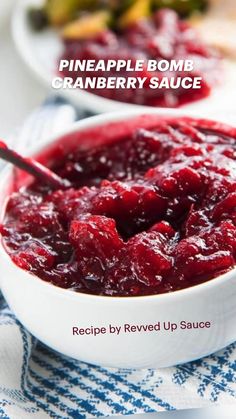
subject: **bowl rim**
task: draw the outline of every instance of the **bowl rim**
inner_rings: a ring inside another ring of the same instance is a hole
[[[51,292],[55,292],[62,296],[68,295],[71,298],[79,299],[79,298],[96,300],[101,301],[116,301],[122,303],[129,301],[134,302],[138,300],[139,302],[154,301],[162,301],[176,299],[194,294],[196,295],[202,292],[210,290],[224,284],[233,278],[236,271],[236,266],[224,273],[218,276],[200,284],[167,293],[159,294],[153,294],[141,296],[112,296],[100,295],[78,292],[71,289],[65,289],[44,280],[34,274],[24,270],[16,265],[4,248],[2,237],[0,236],[0,256],[4,257],[8,262],[16,271],[20,270],[22,274],[30,280],[36,283]],[[73,123],[61,132],[51,136],[41,143],[31,146],[27,151],[26,155],[35,155],[46,148],[51,144],[55,143],[66,135],[98,126],[111,122],[117,122],[121,120],[129,120],[138,116],[155,115],[159,116],[186,117],[197,119],[202,119],[225,124],[232,127],[234,126],[227,122],[227,118],[223,117],[219,122],[206,115],[197,115],[192,112],[182,110],[169,109],[147,108],[136,110],[127,110],[116,112],[105,113],[80,120]],[[0,183],[0,191],[6,183],[8,178],[12,175],[13,169],[8,163],[2,172]],[[4,199],[3,205],[0,208],[0,214],[3,215],[5,211],[4,207],[6,200],[9,195],[7,194]]]

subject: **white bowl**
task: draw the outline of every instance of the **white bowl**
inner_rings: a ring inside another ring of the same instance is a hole
[[[117,367],[147,368],[166,367],[193,360],[214,352],[233,342],[236,338],[236,278],[235,269],[217,278],[197,286],[167,294],[139,297],[109,297],[89,295],[62,289],[48,283],[19,268],[13,263],[1,244],[0,248],[1,268],[1,285],[2,291],[10,307],[22,324],[35,336],[50,347],[62,353],[83,361],[104,366]],[[101,115],[74,124],[62,137],[70,133],[73,138],[73,133],[82,133],[82,138],[86,137],[89,128],[100,126],[100,133],[104,129],[110,133],[106,123],[115,122],[117,127],[117,131],[124,129],[123,121],[130,118],[138,112]],[[124,325],[153,325],[160,322],[163,327],[163,322],[170,322],[178,327],[173,331],[167,330],[139,332],[124,332]],[[122,327],[120,334],[73,335],[72,327],[85,328],[96,327],[109,329],[109,325]],[[12,169],[7,167],[5,174],[1,176],[0,186],[1,208],[3,214],[5,200],[11,181]],[[211,322],[211,328],[183,330],[179,326],[181,321],[196,322]],[[176,116],[180,112],[152,110],[149,114],[160,115],[170,114]],[[140,124],[145,126],[148,117],[142,117]],[[50,139],[47,144],[51,143],[56,139]],[[38,146],[33,152],[40,151]]]

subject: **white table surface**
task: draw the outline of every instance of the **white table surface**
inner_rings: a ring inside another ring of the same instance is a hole
[[[0,19],[0,49],[1,53],[0,66],[0,138],[8,138],[12,133],[23,121],[28,114],[46,98],[48,90],[35,79],[18,56],[13,43],[10,32],[10,19],[3,21],[3,24]],[[137,415],[137,419],[152,419],[157,417],[161,419],[235,419],[235,407],[222,406],[216,408],[182,411],[171,413],[166,413],[142,415]],[[1,2],[10,0],[0,0]]]

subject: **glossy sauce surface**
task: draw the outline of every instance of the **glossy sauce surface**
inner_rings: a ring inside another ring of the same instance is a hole
[[[58,286],[81,292],[104,295],[132,296],[164,293],[192,286],[216,277],[235,266],[236,246],[236,177],[235,148],[236,130],[208,122],[179,119],[166,120],[158,121],[155,128],[135,128],[132,135],[124,136],[111,144],[104,144],[83,152],[79,145],[64,158],[56,159],[53,168],[61,176],[70,180],[74,187],[70,189],[53,191],[37,182],[29,187],[23,188],[10,196],[1,230],[6,250],[17,265]]]

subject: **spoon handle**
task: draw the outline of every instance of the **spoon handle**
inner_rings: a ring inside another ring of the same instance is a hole
[[[23,157],[16,152],[8,148],[4,142],[0,141],[0,157],[4,160],[13,164],[13,165],[37,178],[50,186],[54,189],[65,189],[70,187],[71,185],[69,181],[60,177],[49,169],[33,159],[29,158]]]

